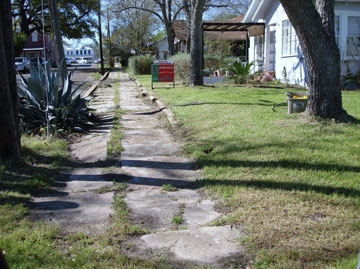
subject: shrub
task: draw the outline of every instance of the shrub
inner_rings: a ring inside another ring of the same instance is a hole
[[[233,73],[233,74],[232,78],[236,80],[234,81],[237,83],[247,83],[249,78],[250,72],[251,67],[253,66],[253,62],[235,62],[232,64],[230,64],[225,67],[225,70],[227,70]]]
[[[224,62],[223,58],[222,58],[218,56],[205,55],[204,58],[204,68],[209,70],[212,72],[217,71],[215,70],[220,70],[223,65]]]
[[[109,67],[113,68],[115,65],[115,60],[113,56],[109,56],[107,60],[108,62]]]
[[[75,131],[82,132],[95,124],[91,121],[94,116],[87,107],[87,103],[92,97],[82,98],[78,89],[84,84],[79,85],[74,89],[72,89],[73,82],[70,80],[75,69],[64,78],[64,82],[61,89],[59,83],[60,67],[57,72],[51,71],[50,61],[46,64],[43,68],[39,62],[37,66],[30,65],[30,76],[27,80],[20,74],[23,86],[18,86],[18,108],[21,130],[34,133],[45,127],[47,123],[45,114],[47,106],[46,97],[48,97],[48,118],[50,127],[52,132],[61,131]]]
[[[144,55],[146,56],[134,56],[129,58],[129,70],[132,74],[136,75],[151,74],[151,66],[153,63],[155,59],[155,58],[149,55]]]
[[[190,55],[186,53],[178,53],[170,58],[170,59],[174,64],[174,69],[175,77],[180,80],[181,80],[185,83],[189,82],[188,81],[189,76],[190,60]]]

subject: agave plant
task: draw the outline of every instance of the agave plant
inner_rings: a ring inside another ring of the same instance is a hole
[[[44,127],[47,125],[47,118],[52,132],[61,131],[75,131],[82,132],[94,125],[93,121],[94,115],[87,106],[88,101],[93,97],[82,98],[78,89],[84,84],[82,84],[73,89],[73,83],[71,79],[74,69],[64,78],[63,84],[60,88],[60,70],[54,72],[51,70],[50,61],[43,67],[40,63],[30,66],[30,77],[27,79],[20,74],[21,80],[23,85],[18,87],[19,102],[18,103],[19,108],[20,128],[24,131],[28,131],[32,132]]]
[[[232,64],[230,64],[225,67],[225,70],[227,70],[233,73],[233,76],[232,76],[235,80],[236,83],[248,83],[248,79],[250,74],[251,68],[253,66],[253,62],[235,62]]]

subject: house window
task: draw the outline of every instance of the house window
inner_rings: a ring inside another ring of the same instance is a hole
[[[79,51],[77,49],[76,51],[76,55],[79,55]]]
[[[283,56],[292,55],[297,55],[297,49],[299,45],[298,39],[296,33],[289,20],[284,20],[282,23],[282,54]]]
[[[83,55],[83,51],[81,49],[80,51],[80,55]]]
[[[88,50],[88,55],[91,55],[91,50]]]
[[[350,16],[348,18],[348,27],[347,46],[347,56],[360,56],[360,47],[359,49],[360,43],[360,17]]]
[[[32,42],[38,42],[38,32],[36,31],[35,30],[32,34]]]
[[[335,30],[335,39],[338,46],[340,48],[341,41],[340,38],[340,16],[335,16],[334,26]]]
[[[255,42],[256,48],[256,60],[263,60],[264,53],[262,52],[264,52],[263,47],[264,41],[263,36],[256,36]]]

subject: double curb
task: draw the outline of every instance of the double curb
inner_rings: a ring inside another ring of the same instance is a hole
[[[107,78],[111,71],[110,69],[109,71],[108,71],[101,77],[96,81],[95,81],[89,89],[81,93],[81,97],[84,98],[85,98],[93,94],[96,89],[97,89],[101,82],[102,82]]]
[[[156,105],[158,109],[164,113],[168,120],[171,126],[174,127],[178,124],[177,123],[175,119],[175,117],[172,111],[165,106],[162,102],[155,97],[154,97],[152,92],[150,92],[143,87],[138,80],[137,80],[133,78],[132,80],[134,80],[136,84],[137,88],[141,93],[142,97],[148,97],[148,98],[152,103]]]

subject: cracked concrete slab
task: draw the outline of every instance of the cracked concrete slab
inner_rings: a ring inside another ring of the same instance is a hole
[[[112,207],[114,193],[111,191],[103,193],[98,193],[97,190],[104,188],[112,189],[113,181],[106,177],[108,172],[103,163],[107,158],[107,142],[110,137],[110,131],[112,127],[112,122],[111,120],[114,116],[114,90],[111,86],[107,88],[97,88],[95,95],[94,102],[90,102],[90,107],[100,113],[106,121],[100,126],[96,126],[89,134],[81,137],[81,140],[71,146],[71,152],[73,156],[86,165],[75,168],[70,172],[68,178],[61,182],[65,186],[58,189],[62,196],[44,197],[38,197],[33,199],[33,208],[31,212],[31,219],[36,220],[43,220],[50,223],[59,225],[63,231],[72,233],[79,232],[90,235],[102,233],[110,226],[110,218],[114,211]],[[116,78],[116,74],[110,73],[109,78]]]
[[[161,253],[178,261],[191,262],[212,267],[221,267],[221,261],[235,255],[244,256],[244,250],[238,240],[242,235],[242,229],[229,226],[212,226],[212,222],[220,218],[221,214],[215,210],[215,202],[203,197],[197,190],[196,178],[199,178],[199,173],[196,169],[195,161],[181,156],[180,152],[181,144],[163,128],[161,111],[140,98],[134,82],[129,80],[127,74],[121,72],[120,95],[120,107],[127,112],[120,117],[124,136],[122,143],[124,150],[122,154],[122,172],[128,176],[128,182],[129,186],[125,199],[132,223],[152,233],[130,240],[136,250],[127,254],[132,256],[150,257]],[[166,191],[165,184],[169,184],[177,187],[177,191]],[[176,223],[173,218],[177,218]]]
[[[225,226],[215,227],[203,227],[177,231],[158,232],[158,233],[141,236],[141,238],[149,247],[158,249],[163,248],[168,248],[178,259],[210,264],[215,263],[223,258],[224,258],[245,250],[239,246],[239,244],[236,239],[242,235],[237,229],[233,229],[230,225]]]

